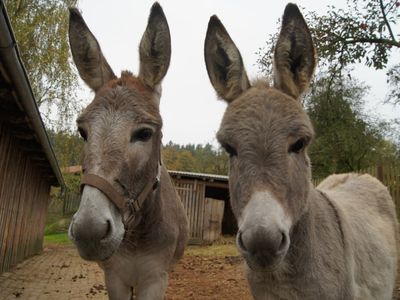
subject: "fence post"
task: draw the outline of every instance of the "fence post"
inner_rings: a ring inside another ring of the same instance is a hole
[[[378,165],[377,168],[377,177],[382,183],[384,179],[383,167],[382,165]]]
[[[68,201],[67,202],[68,194],[67,192],[66,189],[62,198],[63,202],[63,216],[65,216],[67,211],[67,207]]]

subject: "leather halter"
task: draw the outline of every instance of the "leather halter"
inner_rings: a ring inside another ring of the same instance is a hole
[[[151,192],[155,191],[158,187],[160,182],[161,168],[161,160],[160,160],[156,177],[155,177],[154,181],[149,181],[144,188],[140,193],[136,199],[129,198],[127,202],[124,197],[105,179],[97,175],[93,174],[83,174],[81,180],[81,191],[83,191],[84,185],[89,185],[98,189],[106,195],[108,199],[116,205],[120,212],[122,217],[122,221],[126,230],[133,221],[135,217],[140,210],[144,202],[147,198]],[[128,213],[127,219],[125,219],[125,214]]]

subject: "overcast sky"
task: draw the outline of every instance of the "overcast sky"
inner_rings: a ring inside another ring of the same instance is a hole
[[[197,1],[159,0],[170,26],[172,42],[172,56],[169,70],[162,84],[161,113],[164,123],[163,142],[173,141],[180,144],[210,142],[217,146],[215,137],[226,105],[223,101],[217,100],[216,95],[209,81],[203,57],[204,40],[208,22],[211,15],[216,14],[222,21],[241,53],[250,79],[260,76],[256,61],[258,57],[256,53],[259,48],[264,46],[268,35],[278,31],[277,21],[281,16],[288,1],[276,0],[272,1],[260,0],[243,1],[235,0],[203,0]],[[129,70],[137,74],[139,67],[138,45],[146,26],[150,9],[154,1],[142,0],[80,0],[79,7],[89,27],[100,43],[103,53],[116,74],[120,74],[121,70]],[[399,108],[395,109],[390,105],[381,105],[387,90],[385,72],[372,70],[365,67],[357,67],[353,75],[373,87],[367,101],[367,109],[372,112],[377,112],[387,119],[399,117]],[[330,1],[324,0],[315,1],[303,0],[299,3],[303,12],[311,10],[324,14],[329,4],[338,7],[345,7],[345,0]],[[82,84],[84,91],[80,95],[84,104],[88,104],[93,97],[88,88]],[[400,61],[400,54],[398,50],[390,61]]]

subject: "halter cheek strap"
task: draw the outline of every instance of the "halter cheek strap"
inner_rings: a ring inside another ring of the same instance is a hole
[[[161,166],[159,163],[157,174],[154,181],[149,181],[136,199],[129,198],[127,202],[124,197],[105,179],[97,175],[93,174],[83,174],[81,180],[81,190],[83,191],[84,185],[89,185],[98,189],[106,195],[109,200],[115,204],[121,213],[124,226],[128,228],[135,218],[136,215],[140,210],[144,202],[151,192],[152,192],[158,188],[160,181],[161,170]],[[128,213],[127,219],[125,219],[126,213]]]

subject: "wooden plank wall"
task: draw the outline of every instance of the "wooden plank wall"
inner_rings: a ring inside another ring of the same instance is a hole
[[[221,235],[222,229],[222,218],[223,220],[225,202],[221,200],[218,200],[210,198],[205,198],[205,209],[204,218],[203,241],[207,243],[211,243],[218,239]]]
[[[180,197],[186,212],[189,222],[189,244],[201,244],[203,241],[203,233],[205,202],[205,184],[196,180],[188,180],[174,179],[175,187]]]
[[[35,165],[24,152],[19,149],[18,141],[12,134],[7,125],[0,123],[0,273],[8,270],[12,267],[26,258],[42,251],[43,236],[47,213],[47,209],[50,197],[50,183],[46,180],[42,179]]]

